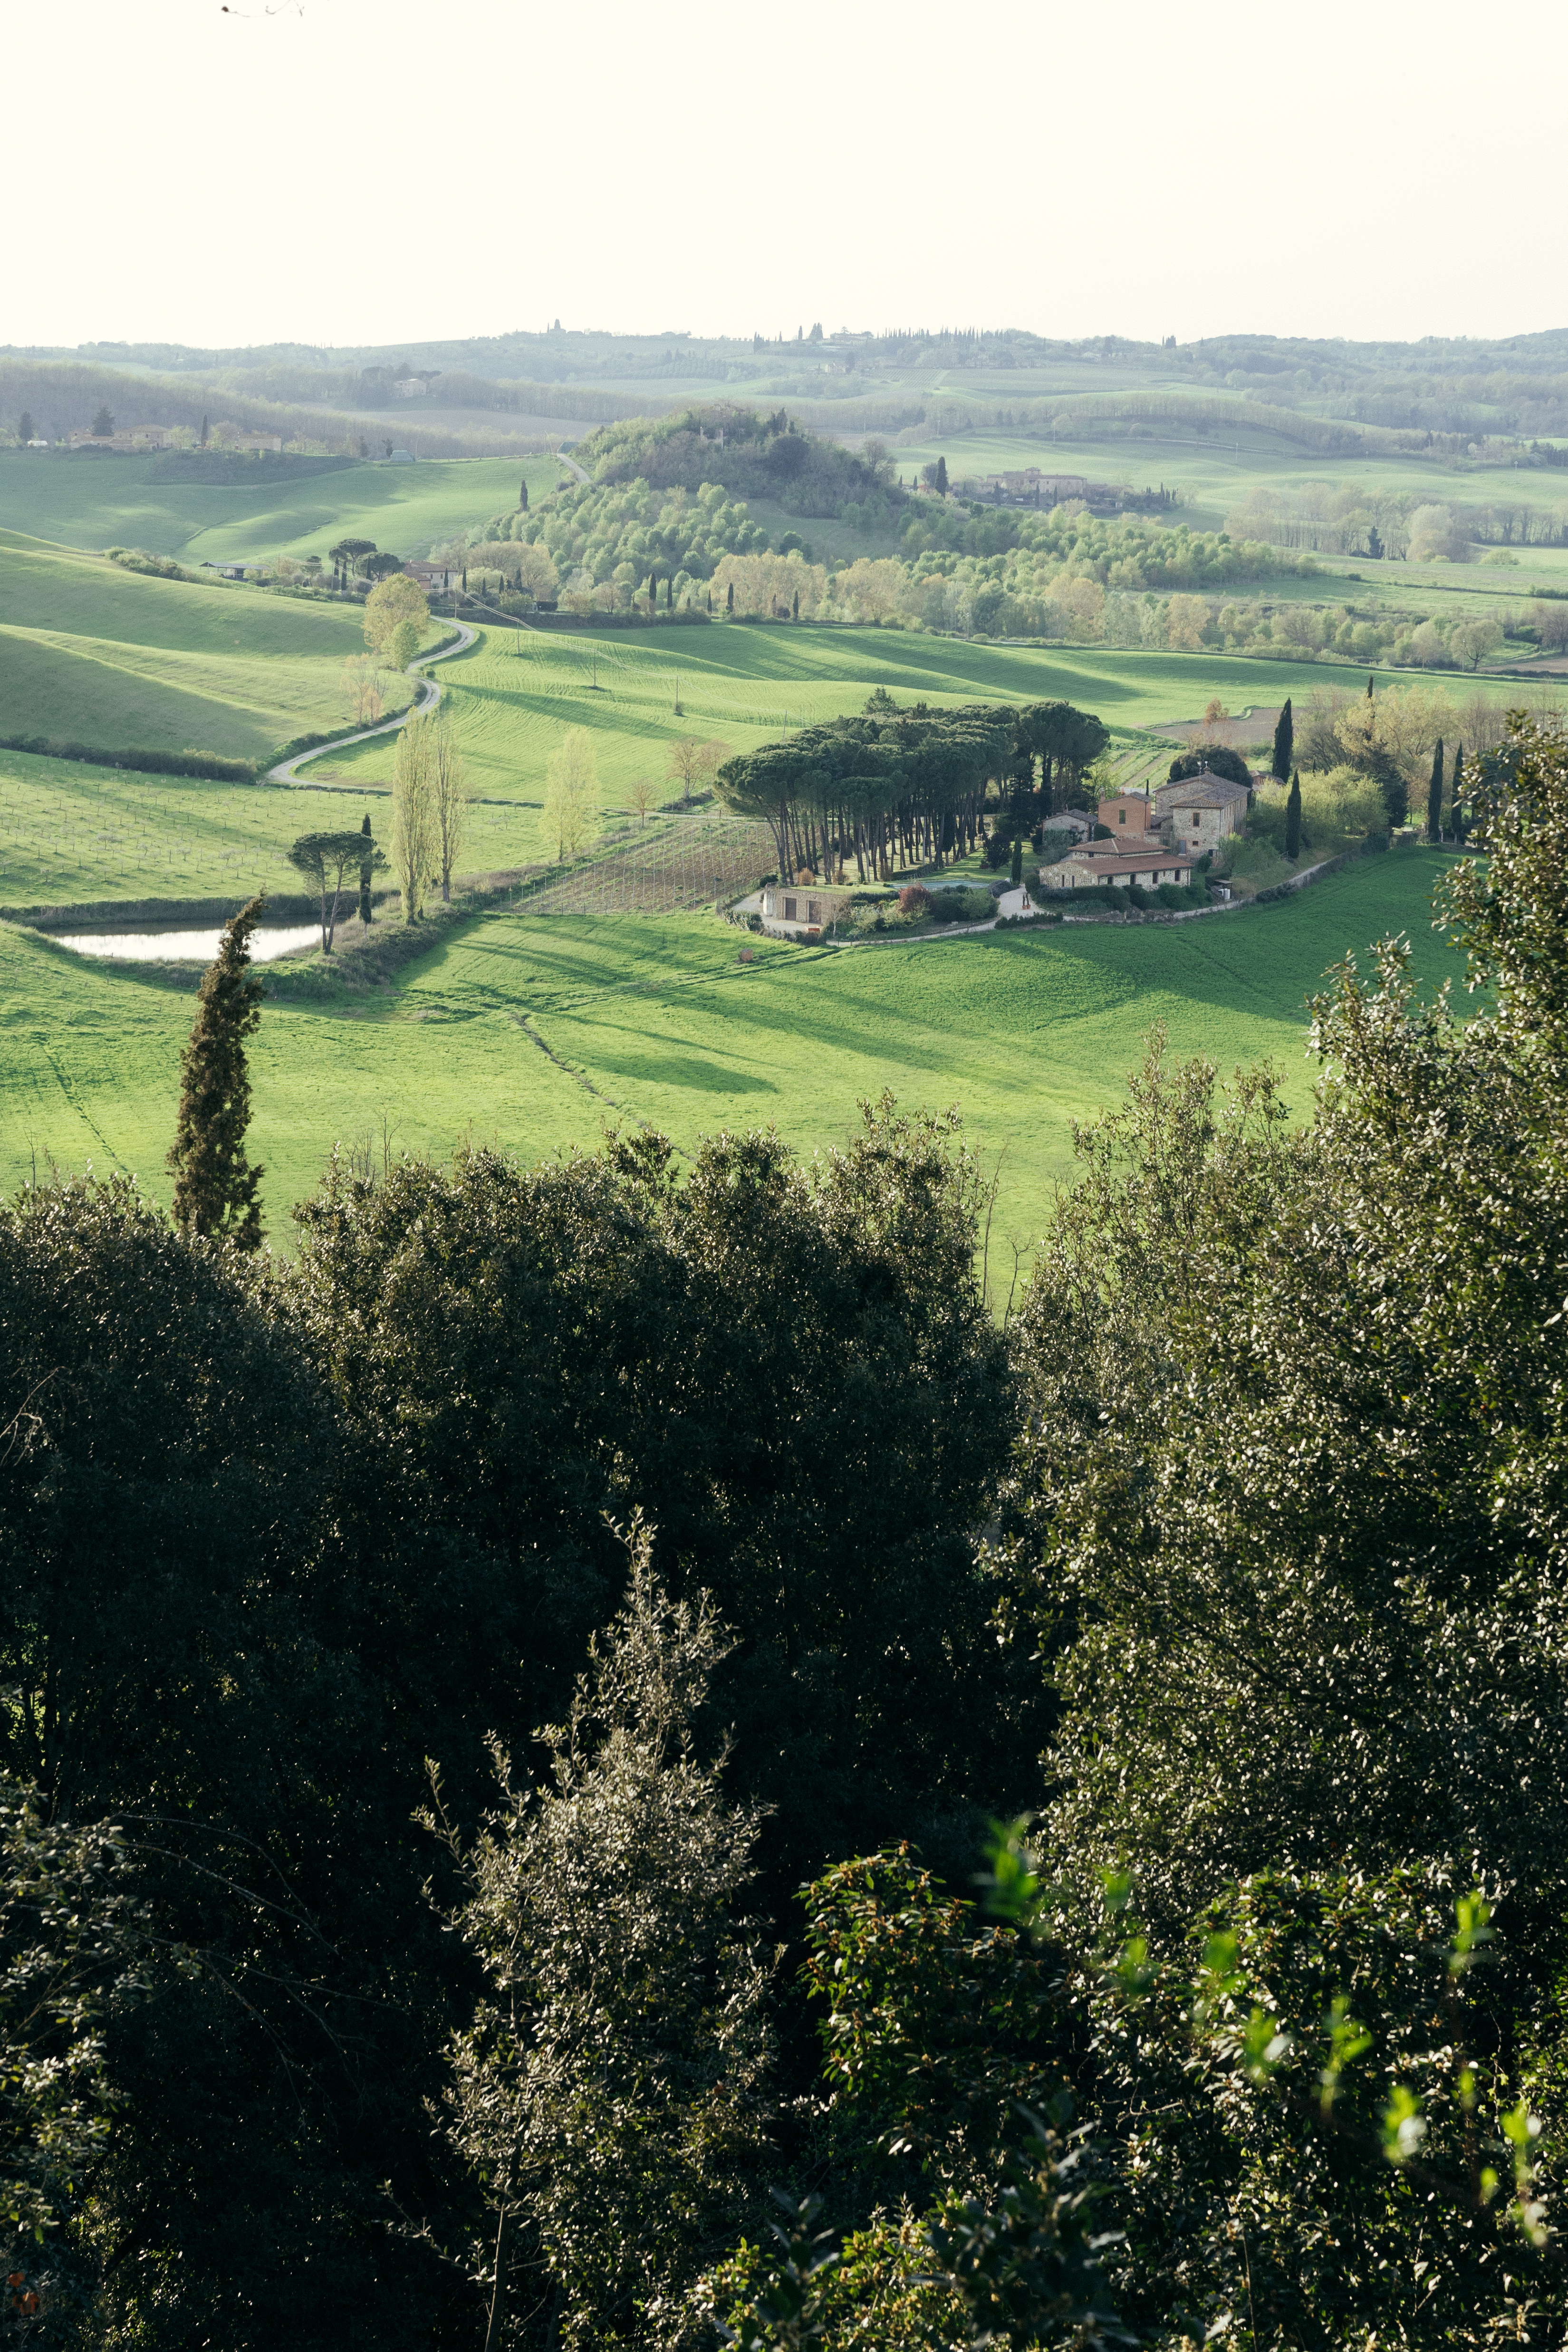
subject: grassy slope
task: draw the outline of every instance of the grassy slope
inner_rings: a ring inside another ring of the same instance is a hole
[[[526,473],[534,500],[554,487],[561,469],[549,458],[429,461],[404,468],[361,463],[300,480],[272,482],[258,467],[255,482],[207,485],[151,480],[160,460],[129,457],[81,459],[0,450],[0,526],[78,548],[128,543],[189,561],[321,554],[341,536],[364,537],[406,556],[422,555],[433,542],[515,504],[521,473]]]
[[[252,758],[306,729],[338,724],[347,714],[342,679],[343,661],[364,649],[359,610],[285,599],[232,583],[195,586],[130,572],[102,559],[0,531],[0,733],[39,735],[110,748],[200,749]]]
[[[0,906],[25,908],[153,898],[208,898],[232,890],[237,899],[262,887],[298,892],[301,886],[281,854],[301,832],[357,822],[368,809],[382,838],[391,820],[385,801],[368,792],[346,796],[316,789],[237,786],[195,779],[144,776],[133,772],[0,751]],[[476,810],[465,869],[524,864],[535,821],[528,812]]]
[[[890,1086],[907,1104],[960,1105],[988,1168],[1001,1153],[998,1244],[1036,1232],[1070,1156],[1069,1121],[1115,1098],[1152,1021],[1165,1019],[1175,1051],[1209,1053],[1225,1067],[1269,1054],[1285,1065],[1293,1102],[1307,1105],[1302,1002],[1328,962],[1394,927],[1411,930],[1420,971],[1430,980],[1450,961],[1427,929],[1427,898],[1441,861],[1418,853],[1365,861],[1286,904],[1179,926],[1089,928],[823,952],[767,946],[751,969],[739,965],[737,933],[709,919],[480,918],[369,1006],[269,1005],[252,1056],[256,1154],[269,1168],[266,1196],[283,1239],[285,1205],[310,1188],[331,1145],[394,1128],[395,1146],[442,1154],[467,1132],[531,1157],[595,1139],[603,1118],[651,1119],[685,1144],[723,1124],[773,1122],[802,1149],[834,1141],[853,1119],[855,1097]],[[0,1181],[10,1186],[51,1151],[64,1167],[127,1165],[166,1198],[162,1156],[173,1129],[179,1051],[192,1017],[192,999],[136,972],[86,966],[33,935],[0,926]]]

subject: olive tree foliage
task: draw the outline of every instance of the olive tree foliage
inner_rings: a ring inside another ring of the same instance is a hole
[[[110,2132],[112,2094],[105,2065],[104,2028],[109,2020],[143,1996],[151,1931],[122,1830],[110,1820],[81,1826],[54,1819],[39,1790],[7,1777],[0,1781],[0,2220],[6,2234],[6,2270],[27,2275],[27,2293],[48,2294],[61,2222],[79,2212]]]
[[[972,1541],[1009,1442],[1014,1409],[1004,1344],[980,1294],[976,1264],[984,1186],[955,1115],[910,1115],[884,1097],[843,1147],[803,1164],[772,1131],[722,1134],[702,1142],[683,1172],[662,1137],[612,1135],[595,1156],[526,1171],[490,1150],[463,1152],[448,1169],[407,1162],[374,1185],[342,1169],[300,1213],[298,1255],[278,1276],[330,1382],[353,1453],[366,1470],[368,1539],[402,1546],[410,1580],[485,1580],[491,1596],[486,1672],[522,1660],[507,1716],[480,1717],[510,1740],[563,1707],[588,1634],[614,1611],[626,1565],[604,1524],[640,1507],[659,1531],[666,1581],[679,1596],[708,1589],[737,1643],[716,1669],[716,1703],[734,1730],[736,1786],[771,1810],[761,1846],[769,1907],[782,1923],[802,1878],[867,1841],[911,1832],[960,1869],[986,1812],[1026,1802],[1042,1696],[1026,1657],[999,1657],[989,1623],[994,1597]],[[439,1753],[451,1765],[465,1729],[453,1725]]]
[[[706,1597],[675,1603],[655,1580],[648,1533],[634,1525],[629,1593],[580,1678],[565,1724],[541,1732],[550,1773],[542,1787],[518,1786],[504,1749],[495,1750],[503,1802],[469,1845],[444,1818],[441,1826],[468,1892],[452,1922],[482,1964],[487,1988],[471,2024],[450,2042],[449,2134],[482,2181],[497,2228],[479,2263],[490,2271],[490,2342],[603,2347],[673,2342],[684,2332],[683,2300],[700,2273],[745,2225],[767,2137],[769,1959],[734,1912],[750,1875],[758,1811],[725,1798],[720,1759],[703,1760],[697,1732],[712,1670],[729,1647]]]
[[[1059,1710],[1037,1839],[1041,1871],[1087,1905],[1102,1871],[1132,1866],[1149,1953],[1168,1966],[1204,1908],[1272,1871],[1300,1880],[1300,1901],[1398,1910],[1403,1873],[1450,1906],[1480,1887],[1495,1939],[1484,2050],[1501,2058],[1490,2090],[1492,2137],[1534,2083],[1549,2145],[1565,2123],[1558,2000],[1568,1914],[1568,1169],[1561,1119],[1568,1055],[1568,749],[1520,720],[1472,793],[1489,859],[1457,868],[1440,896],[1473,1004],[1417,993],[1403,940],[1384,940],[1367,974],[1347,959],[1313,1008],[1322,1068],[1314,1126],[1291,1131],[1267,1074],[1222,1090],[1211,1066],[1172,1067],[1157,1044],[1125,1109],[1079,1136],[1083,1171],[1049,1235],[1016,1332],[1016,1364],[1032,1404],[992,1555],[1007,1637],[1043,1656]],[[1415,2296],[1421,2249],[1411,2220],[1403,2275]],[[1334,2200],[1331,2154],[1320,2152],[1321,2210]]]

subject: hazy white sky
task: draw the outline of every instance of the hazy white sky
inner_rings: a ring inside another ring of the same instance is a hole
[[[502,0],[306,0],[269,9],[258,0],[75,0],[13,17],[5,34],[7,196],[0,341],[390,342],[548,325],[705,332],[978,324],[1184,339],[1224,330],[1388,337],[1520,332],[1563,323],[1555,114],[1568,46],[1562,0],[1519,0],[1497,21],[1453,1],[1321,0],[1303,10],[1226,0],[1044,0],[895,7],[880,0],[728,0],[721,5],[608,0],[565,12]]]

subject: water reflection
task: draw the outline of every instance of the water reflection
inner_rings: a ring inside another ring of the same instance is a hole
[[[85,954],[131,961],[180,960],[209,962],[217,955],[222,929],[53,935],[62,946]],[[251,934],[250,953],[254,962],[266,962],[320,940],[319,926],[309,924],[303,926],[259,928]]]

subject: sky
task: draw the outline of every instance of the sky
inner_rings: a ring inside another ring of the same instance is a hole
[[[1568,17],[1559,0],[1514,0],[1502,31],[1451,0],[1320,0],[1308,11],[1217,0],[887,5],[887,0],[791,0],[787,7],[614,0],[548,13],[520,0],[73,0],[69,9],[20,11],[5,31],[7,220],[0,344],[164,340],[195,345],[393,343],[563,325],[659,334],[973,325],[1185,341],[1218,331],[1386,338],[1521,333],[1568,322],[1550,198]]]

